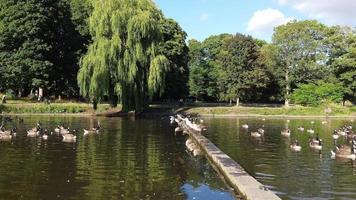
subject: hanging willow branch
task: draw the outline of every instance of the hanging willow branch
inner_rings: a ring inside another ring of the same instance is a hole
[[[87,53],[81,59],[81,68],[78,75],[78,84],[82,95],[94,99],[99,100],[108,95],[112,94],[121,96],[123,106],[123,110],[142,110],[147,103],[148,97],[153,95],[157,92],[162,92],[164,88],[164,80],[165,74],[168,70],[168,60],[162,55],[158,55],[156,50],[162,41],[161,31],[159,27],[159,21],[163,19],[161,11],[157,9],[154,3],[150,0],[92,0],[93,12],[89,19],[89,27],[93,42],[89,47]]]

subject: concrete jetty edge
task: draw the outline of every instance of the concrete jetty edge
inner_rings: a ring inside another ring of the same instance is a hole
[[[211,162],[220,172],[224,177],[231,187],[241,196],[245,199],[250,200],[281,200],[278,196],[268,189],[254,178],[247,173],[239,164],[223,152],[215,145],[198,131],[194,130],[188,126],[181,116],[179,116],[177,121],[179,126],[188,133],[191,138],[195,141],[206,154],[207,157]]]

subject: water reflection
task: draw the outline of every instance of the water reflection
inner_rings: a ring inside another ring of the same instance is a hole
[[[194,158],[187,154],[185,148],[185,138],[181,136],[174,136],[174,127],[169,127],[169,121],[164,121],[157,119],[138,119],[104,118],[96,119],[86,118],[58,117],[43,116],[39,117],[24,117],[24,123],[15,120],[6,125],[11,126],[16,125],[18,129],[17,137],[10,142],[0,142],[0,199],[110,199],[188,199],[192,196],[202,198],[219,194],[216,199],[234,199],[234,195],[227,189],[225,185],[203,157]],[[26,138],[26,129],[41,121],[43,127],[53,130],[59,123],[74,129],[81,130],[95,125],[99,119],[103,129],[100,134],[83,137],[83,130],[78,136],[76,143],[64,143],[59,136],[51,135],[47,141],[37,138]],[[198,196],[196,191],[201,191]]]
[[[284,119],[267,119],[264,121],[258,118],[244,118],[238,119],[234,118],[218,119],[209,118],[204,120],[210,126],[206,136],[220,148],[240,164],[251,174],[268,187],[284,199],[339,199],[356,198],[356,191],[355,162],[350,160],[331,159],[331,155],[330,151],[334,146],[334,142],[332,138],[332,134],[334,130],[346,124],[356,126],[355,122],[348,120],[339,120],[327,119],[325,124],[322,120],[314,119],[312,124],[310,119],[291,119],[289,122]],[[312,150],[309,146],[309,137],[316,137],[317,133],[323,141],[323,146],[322,150]],[[263,138],[256,140],[250,136],[250,131],[255,131],[264,125],[265,135]],[[301,152],[292,152],[289,146],[294,139],[298,140],[302,147]],[[291,137],[282,137],[280,131],[287,128],[291,130]],[[314,134],[306,133],[307,128],[315,130]],[[347,143],[346,139],[339,139],[337,142],[342,144]],[[245,129],[240,126],[243,124],[248,124],[249,128]],[[298,130],[298,127],[305,127],[305,132]]]

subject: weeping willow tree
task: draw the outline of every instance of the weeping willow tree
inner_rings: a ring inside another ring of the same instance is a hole
[[[81,67],[78,76],[78,84],[82,95],[91,99],[94,103],[99,102],[106,96],[110,98],[115,106],[115,96],[120,97],[122,103],[123,111],[131,111],[129,110],[141,111],[148,105],[148,101],[151,96],[157,92],[163,93],[165,80],[164,79],[165,75],[168,70],[169,62],[166,57],[158,53],[158,47],[163,40],[159,24],[163,17],[162,13],[151,0],[91,0],[93,11],[89,19],[89,29],[93,41],[90,45],[86,54],[81,59],[80,63]]]

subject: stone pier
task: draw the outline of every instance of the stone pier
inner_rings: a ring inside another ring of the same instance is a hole
[[[181,128],[187,132],[190,136],[200,147],[206,154],[207,158],[211,161],[224,177],[229,184],[245,199],[250,200],[281,200],[278,196],[264,186],[251,176],[236,162],[223,152],[209,140],[200,133],[196,128],[192,128],[187,125],[187,119],[183,118],[182,116],[178,115],[176,121]]]

